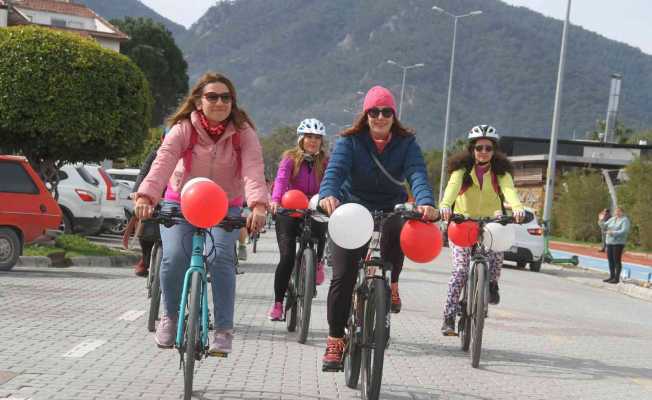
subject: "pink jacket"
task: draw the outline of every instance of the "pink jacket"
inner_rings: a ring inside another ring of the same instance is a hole
[[[193,112],[190,119],[198,134],[198,142],[193,146],[191,170],[186,172],[181,155],[190,145],[191,130],[190,121],[185,120],[175,125],[165,137],[149,172],[138,190],[138,195],[147,196],[156,204],[160,199],[164,188],[169,184],[172,189],[179,192],[185,183],[193,177],[207,177],[219,184],[226,191],[230,203],[243,196],[243,188],[249,208],[259,204],[268,205],[268,193],[264,177],[264,167],[261,147],[256,132],[248,125],[239,131],[240,141],[240,151],[235,150],[232,137],[236,132],[235,126],[231,121],[218,141],[214,142],[200,124],[198,116]]]

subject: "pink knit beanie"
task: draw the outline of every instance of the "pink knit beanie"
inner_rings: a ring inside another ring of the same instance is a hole
[[[370,109],[376,107],[382,108],[387,107],[391,108],[396,115],[396,107],[394,98],[391,92],[387,89],[381,86],[373,86],[367,93],[365,97],[363,107],[363,111],[366,112]]]

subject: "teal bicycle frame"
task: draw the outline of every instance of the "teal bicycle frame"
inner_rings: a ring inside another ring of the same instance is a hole
[[[190,268],[186,271],[181,295],[175,347],[180,350],[182,349],[184,330],[184,318],[181,318],[185,313],[192,275],[196,272],[201,274],[201,295],[200,299],[201,315],[200,325],[202,349],[204,349],[208,343],[209,313],[208,306],[207,273],[204,260],[204,242],[206,234],[206,230],[198,228],[193,234],[192,245],[192,254],[190,264]]]

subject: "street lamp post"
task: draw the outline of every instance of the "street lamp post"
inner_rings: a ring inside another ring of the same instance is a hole
[[[442,163],[440,181],[439,194],[438,198],[440,203],[443,196],[444,185],[446,176],[447,146],[449,126],[450,113],[452,92],[454,64],[456,43],[456,36],[458,19],[470,16],[480,15],[483,12],[478,10],[470,12],[466,14],[458,15],[454,15],[439,7],[433,5],[432,9],[440,13],[445,14],[453,18],[454,22],[453,36],[449,75],[449,83],[447,99],[445,122],[445,127],[443,145]]]
[[[398,119],[401,120],[402,111],[402,107],[404,95],[404,91],[406,78],[406,74],[407,70],[422,67],[426,64],[420,63],[408,66],[404,66],[392,60],[387,60],[387,63],[392,64],[397,66],[403,70],[401,90],[399,106],[399,112]]]

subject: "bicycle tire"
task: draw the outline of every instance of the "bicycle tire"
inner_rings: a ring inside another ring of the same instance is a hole
[[[297,324],[297,306],[298,270],[295,264],[290,280],[287,293],[287,298],[285,311],[286,327],[288,332],[295,332]]]
[[[257,250],[258,235],[257,235],[253,237],[252,242],[252,253],[256,254]]]
[[[389,321],[388,317],[389,291],[386,281],[379,279],[373,279],[369,286],[369,295],[365,303],[365,307],[363,331],[363,341],[361,367],[362,379],[362,400],[377,400],[379,396],[382,378],[384,358],[384,354],[388,339]]]
[[[461,310],[461,314],[460,319],[458,323],[458,332],[460,339],[461,346],[461,350],[467,352],[469,351],[471,335],[471,320],[467,311],[467,305],[469,301],[468,294],[468,288],[469,284],[468,281],[463,290],[461,298],[464,299],[460,304]]]
[[[316,256],[314,250],[310,248],[306,248],[303,252],[299,272],[299,285],[297,293],[297,311],[298,329],[297,342],[302,344],[305,343],[308,335],[311,315],[311,308],[313,296],[315,292],[316,278]]]
[[[475,269],[476,274],[473,301],[473,314],[471,320],[472,327],[471,364],[473,368],[478,368],[480,359],[482,343],[483,331],[485,316],[485,311],[487,304],[487,271],[486,264],[478,263]]]
[[[199,322],[201,291],[201,274],[197,272],[192,273],[190,291],[188,295],[188,317],[186,326],[184,372],[184,400],[190,400],[192,395],[192,390],[194,374],[194,366],[196,358],[196,353],[199,348],[198,344],[199,332]]]
[[[353,299],[351,305],[351,310],[347,325],[347,334],[346,347],[344,357],[344,370],[346,386],[353,389],[357,388],[359,380],[361,364],[361,349],[358,332],[356,315],[362,315],[359,309],[363,305],[354,289]],[[356,309],[356,305],[358,305],[358,309]]]
[[[160,280],[160,265],[162,258],[162,248],[158,242],[153,245],[149,271],[152,277],[152,281],[150,289],[150,304],[148,314],[148,319],[147,326],[149,332],[154,332],[156,327],[155,326],[156,320],[159,320],[159,315],[161,295]]]

